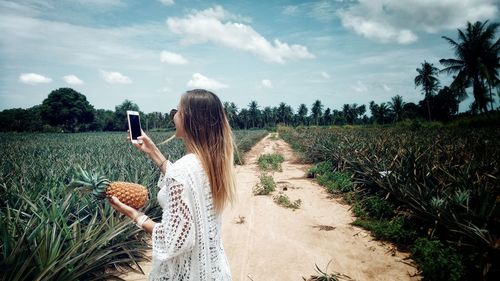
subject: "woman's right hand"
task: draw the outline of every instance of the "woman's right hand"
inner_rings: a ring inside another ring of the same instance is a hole
[[[165,174],[165,165],[162,165],[165,163],[166,159],[165,157],[150,138],[146,135],[144,131],[141,130],[141,136],[138,137],[138,143],[133,143],[136,148],[148,155],[149,158],[159,167],[163,174],[164,172]],[[126,138],[130,141],[130,135]]]
[[[137,137],[138,143],[133,143],[134,146],[149,156],[153,156],[151,155],[159,150],[158,149],[152,140],[146,135],[144,131],[141,130],[141,136]],[[127,140],[131,141],[130,139],[130,135],[127,135]]]

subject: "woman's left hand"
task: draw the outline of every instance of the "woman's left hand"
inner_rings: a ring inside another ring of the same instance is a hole
[[[121,202],[117,197],[113,196],[107,200],[109,201],[109,202],[112,207],[119,212],[124,215],[134,220],[139,214],[139,212],[133,208]]]

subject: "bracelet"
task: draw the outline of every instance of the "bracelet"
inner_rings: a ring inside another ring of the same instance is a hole
[[[160,170],[163,165],[164,164],[168,161],[168,158],[165,159],[165,160],[161,162],[161,164],[157,167],[160,168]]]
[[[139,216],[136,221],[136,225],[141,229],[143,229],[143,224],[150,218],[144,214],[143,214]]]
[[[144,215],[144,213],[139,211],[138,212],[137,216],[136,216],[132,218],[131,218],[135,223],[139,217],[143,215]]]

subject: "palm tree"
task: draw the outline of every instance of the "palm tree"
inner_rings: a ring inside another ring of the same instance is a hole
[[[356,115],[357,113],[356,119],[359,117],[357,116],[361,117],[365,114],[366,110],[366,106],[364,104],[362,105],[357,107],[356,110]]]
[[[369,106],[372,116],[374,123],[380,124],[384,124],[388,118],[387,118],[390,112],[388,107],[385,102],[380,104],[381,105],[376,104],[373,100],[369,104]]]
[[[459,106],[460,101],[456,92],[454,92],[450,87],[444,86],[439,92],[433,99],[433,108],[440,120],[449,120],[451,116],[452,116],[458,112]]]
[[[240,110],[240,111],[238,114],[238,120],[240,124],[240,129],[245,129],[245,130],[249,128],[250,118],[251,120],[250,115],[248,109],[244,108]]]
[[[333,121],[333,117],[331,113],[331,109],[329,108],[327,108],[324,113],[322,118],[323,120],[323,125],[331,125],[332,121]]]
[[[284,118],[285,124],[290,124],[293,120],[294,113],[292,107],[290,105],[286,105],[284,109]]]
[[[252,128],[256,127],[255,126],[255,122],[257,121],[257,123],[260,116],[260,110],[258,109],[259,107],[256,101],[251,101],[248,106],[249,107],[248,110],[249,116],[251,119],[252,124]]]
[[[353,103],[355,104],[344,104],[342,109],[342,113],[344,118],[348,124],[354,124],[358,118],[358,116],[359,116],[363,115],[366,111],[366,109],[365,105],[358,106],[357,103]]]
[[[263,119],[265,127],[270,126],[275,126],[276,121],[276,117],[271,107],[267,106],[266,106],[262,112],[262,116],[264,120]]]
[[[272,114],[274,120],[274,124],[276,127],[276,124],[280,122],[280,114],[279,116],[280,111],[278,107],[275,106],[271,108]]]
[[[440,62],[445,68],[440,71],[450,74],[453,73],[457,74],[450,86],[452,90],[462,92],[462,100],[465,95],[465,89],[472,85],[474,98],[476,106],[483,112],[487,112],[487,104],[490,100],[492,108],[493,97],[490,90],[499,84],[498,70],[500,63],[499,53],[500,49],[500,38],[493,42],[495,37],[496,31],[499,26],[499,23],[492,23],[488,25],[488,21],[482,22],[478,21],[472,24],[468,21],[465,33],[459,29],[458,32],[458,42],[445,36],[441,37],[448,41],[455,51],[456,59],[441,59]],[[490,97],[486,96],[488,88]]]
[[[439,86],[439,82],[436,76],[439,70],[431,64],[425,61],[422,64],[422,68],[415,70],[420,74],[415,77],[414,82],[416,87],[421,86],[422,88],[422,93],[424,94],[427,101],[427,107],[428,111],[429,121],[431,121],[431,116],[429,103],[428,101],[431,96],[437,91]]]
[[[393,112],[394,116],[394,121],[396,122],[401,120],[404,113],[404,108],[405,102],[403,102],[402,96],[398,95],[392,97],[390,102],[388,102],[390,110]]]
[[[226,115],[231,127],[234,128],[236,128],[237,120],[237,111],[238,111],[237,107],[234,102],[228,103],[230,102],[224,102],[224,108]]]
[[[307,116],[308,109],[305,104],[300,104],[297,114],[298,115],[299,123],[300,125],[304,125],[305,121],[305,117]]]
[[[332,114],[333,122],[336,125],[344,125],[345,123],[345,118],[343,112],[338,110],[333,110]]]
[[[287,105],[283,102],[281,102],[278,107],[277,110],[276,114],[277,116],[277,121],[286,124],[286,120],[287,120],[286,116],[285,116],[287,112],[286,113],[287,109],[286,110]]]
[[[348,124],[351,124],[352,121],[351,114],[350,114],[352,110],[351,111],[351,106],[348,104],[344,104],[342,108],[342,112],[345,119]]]
[[[319,123],[319,118],[321,117],[322,113],[322,111],[323,105],[322,105],[320,100],[316,100],[313,104],[311,110],[312,114],[311,114],[314,120],[315,120],[315,124],[318,125]]]

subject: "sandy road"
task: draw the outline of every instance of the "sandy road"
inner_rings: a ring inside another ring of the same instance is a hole
[[[298,280],[315,274],[315,263],[324,271],[330,260],[329,272],[335,271],[345,274],[358,281],[367,280],[419,280],[419,277],[411,277],[417,270],[408,264],[407,254],[396,251],[392,245],[373,240],[368,231],[349,225],[354,219],[349,210],[349,206],[342,204],[339,200],[331,198],[321,186],[305,177],[308,166],[295,163],[295,157],[290,146],[282,140],[273,140],[268,136],[253,147],[244,159],[246,164],[237,168],[238,190],[238,202],[231,208],[226,210],[223,216],[222,238],[225,249],[228,256],[234,280],[270,281],[275,280]],[[300,209],[294,211],[280,206],[273,202],[272,196],[253,196],[252,189],[259,181],[260,171],[256,163],[260,155],[266,153],[279,153],[284,156],[283,171],[272,174],[279,187],[273,193],[284,192],[292,200],[301,199],[302,203]]]
[[[417,271],[411,264],[407,254],[396,251],[392,245],[373,240],[369,232],[349,224],[354,220],[348,205],[343,204],[337,199],[331,198],[324,188],[304,176],[309,166],[295,163],[296,159],[290,146],[282,140],[274,140],[268,136],[253,147],[245,156],[245,165],[237,166],[237,202],[223,213],[222,237],[224,246],[229,259],[233,280],[238,281],[248,281],[301,280],[315,274],[315,263],[324,271],[331,260],[328,272],[339,272],[359,281],[373,281],[420,280],[420,277],[412,277]],[[261,154],[278,153],[284,156],[285,160],[282,166],[282,172],[274,172],[272,176],[279,187],[270,196],[253,196],[252,189],[259,181],[260,171],[257,165],[257,161]],[[301,199],[302,203],[301,208],[294,211],[282,207],[273,202],[272,196],[280,191],[284,192],[292,200]],[[123,278],[130,281],[147,280],[147,276],[130,273]],[[147,275],[150,269],[150,263],[142,263],[143,269]]]

